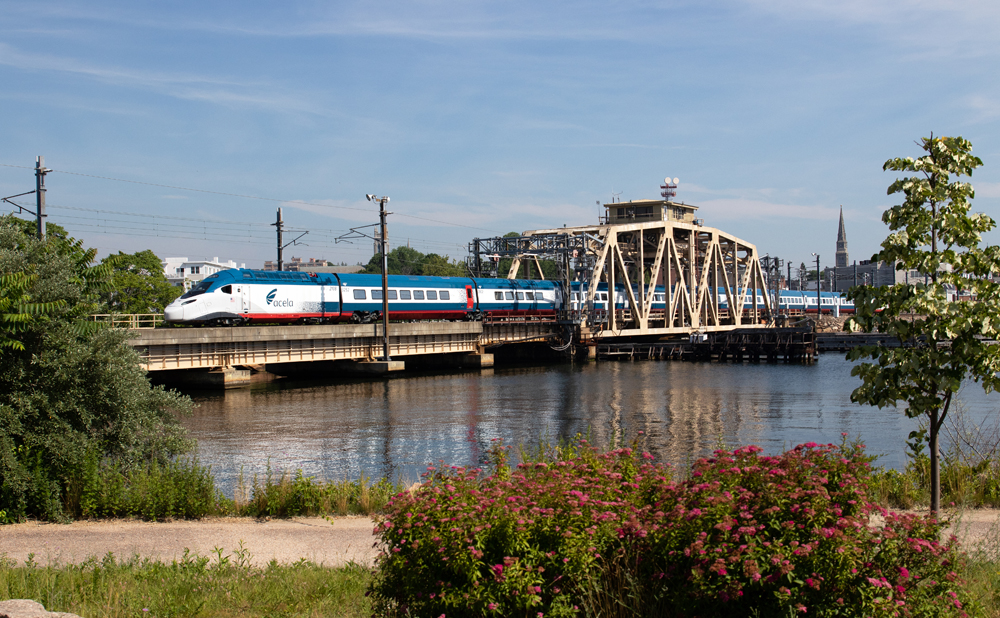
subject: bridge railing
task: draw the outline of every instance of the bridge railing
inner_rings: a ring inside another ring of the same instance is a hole
[[[157,314],[93,314],[89,316],[92,321],[110,323],[114,328],[139,329],[151,329],[163,324],[163,314],[155,313]]]

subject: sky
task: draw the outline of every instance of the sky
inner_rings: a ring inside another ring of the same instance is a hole
[[[951,3],[923,0],[780,0],[545,2],[507,1],[159,2],[0,2],[0,198],[34,189],[34,157],[45,156],[49,219],[103,254],[151,249],[161,257],[233,260],[254,268],[275,257],[275,209],[283,207],[287,241],[308,230],[284,255],[355,264],[372,257],[371,240],[337,240],[354,228],[378,223],[378,209],[365,194],[389,195],[389,242],[464,260],[470,240],[509,232],[597,223],[601,201],[656,198],[664,176],[680,178],[677,199],[697,206],[706,224],[756,244],[760,253],[800,262],[833,265],[839,212],[843,207],[851,260],[869,259],[887,233],[880,214],[900,199],[885,192],[897,175],[881,170],[887,158],[920,155],[916,141],[932,133],[967,137],[984,164],[970,179],[977,191],[972,210],[1000,218],[1000,2],[980,0]],[[31,196],[14,200],[34,207]]]

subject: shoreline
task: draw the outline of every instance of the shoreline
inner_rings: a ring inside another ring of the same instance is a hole
[[[298,517],[283,519],[240,517],[210,517],[197,520],[177,520],[154,522],[131,519],[84,521],[62,524],[34,521],[0,526],[0,556],[22,565],[32,553],[37,564],[80,564],[91,558],[100,559],[110,552],[119,560],[126,560],[134,556],[167,562],[183,559],[185,551],[215,560],[218,549],[232,561],[239,559],[242,547],[244,559],[254,566],[263,568],[273,559],[281,564],[290,564],[304,559],[327,567],[339,567],[351,562],[372,567],[376,554],[373,518],[361,516],[340,516],[336,517]],[[953,521],[949,531],[957,536],[968,553],[981,546],[1000,545],[1000,509],[966,509],[945,512]],[[927,511],[908,510],[901,512],[921,514]]]
[[[261,568],[273,560],[284,565],[304,559],[328,567],[339,567],[351,562],[371,566],[377,553],[373,546],[376,540],[372,533],[375,524],[371,518],[358,516],[341,516],[328,519],[321,517],[299,517],[284,519],[261,519],[246,517],[211,517],[198,520],[179,520],[151,522],[134,519],[83,521],[64,524],[33,521],[0,526],[0,555],[23,565],[32,553],[37,564],[79,564],[92,557],[100,559],[110,552],[120,561],[135,556],[168,562],[182,559],[186,549],[191,554],[216,559],[216,548],[221,548],[224,556],[236,561],[241,548],[250,564]]]

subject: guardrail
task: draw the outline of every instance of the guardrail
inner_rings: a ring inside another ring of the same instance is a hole
[[[110,323],[114,328],[139,329],[151,329],[156,327],[163,323],[163,314],[93,314],[89,317],[92,321]]]

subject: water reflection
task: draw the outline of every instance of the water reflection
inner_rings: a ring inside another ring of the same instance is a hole
[[[362,473],[414,481],[429,463],[480,464],[493,439],[531,446],[544,437],[551,440],[589,433],[594,443],[631,442],[643,431],[646,448],[662,459],[682,465],[722,444],[730,446],[754,443],[773,453],[805,441],[839,442],[841,432],[862,436],[872,453],[883,454],[882,464],[902,467],[904,438],[917,424],[899,412],[858,406],[848,400],[858,381],[849,375],[849,365],[838,355],[826,355],[814,366],[721,365],[669,362],[606,363],[494,369],[480,372],[327,383],[275,383],[263,388],[197,396],[200,407],[184,423],[199,441],[201,461],[211,464],[223,491],[231,495],[240,471],[247,478],[265,473],[268,465],[275,470],[297,470],[326,479],[354,478]],[[988,399],[973,387],[962,394],[970,416],[981,420],[997,409],[995,397]]]

